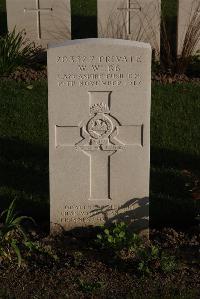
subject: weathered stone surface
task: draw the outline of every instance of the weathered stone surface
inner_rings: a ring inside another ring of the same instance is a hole
[[[160,27],[161,5],[161,0],[97,0],[98,24],[98,33],[99,37],[116,38],[120,38],[134,40],[139,41],[146,42],[150,43],[155,52],[156,57],[159,57],[160,49]]]
[[[107,222],[121,219],[133,223],[133,227],[137,230],[148,228],[149,167],[150,153],[150,110],[151,88],[151,48],[149,44],[123,40],[111,39],[87,39],[70,41],[57,45],[51,45],[48,50],[49,119],[50,165],[50,179],[51,219],[52,231],[59,226],[68,229],[77,227],[94,226]]]
[[[187,49],[187,53],[189,48],[192,49],[191,54],[195,54],[198,51],[200,51],[200,0],[179,0],[178,5],[178,35],[177,48],[177,52],[179,55],[182,53],[183,49]],[[184,51],[185,53],[186,55],[186,51]]]
[[[16,25],[16,31],[20,31],[25,29],[28,40],[35,42],[35,44],[46,48],[48,42],[60,42],[66,39],[71,39],[71,15],[70,0],[6,0],[7,10],[7,19],[9,32],[13,30]]]

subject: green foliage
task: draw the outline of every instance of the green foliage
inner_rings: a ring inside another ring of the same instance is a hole
[[[0,76],[4,76],[8,75],[12,72],[18,67],[23,65],[32,59],[34,55],[34,47],[33,43],[28,43],[25,38],[25,32],[23,31],[16,33],[15,28],[13,31],[9,33],[4,36],[0,37]]]
[[[41,254],[51,258],[52,259],[56,262],[60,261],[59,260],[59,258],[50,245],[45,245],[38,241],[32,242],[34,241],[28,240],[27,240],[23,242],[23,244],[29,251],[28,255],[31,256],[33,252],[34,253],[37,253],[35,254],[41,253]]]
[[[143,275],[148,275],[156,271],[160,271],[164,273],[168,273],[173,271],[176,267],[175,257],[167,255],[158,247],[151,244],[146,244],[139,235],[129,232],[128,227],[124,222],[115,223],[115,224],[109,228],[103,228],[102,233],[98,234],[96,242],[101,248],[113,251],[113,258],[117,252],[118,257],[120,257],[120,251],[124,250],[131,254],[131,257],[136,265],[137,270]]]
[[[156,271],[160,271],[164,273],[168,273],[173,272],[176,268],[175,256],[169,256],[159,249],[159,247],[152,245],[147,246],[147,247],[143,245],[143,246],[139,247],[136,252],[136,258],[138,266],[137,267],[138,271],[143,275],[148,275]]]
[[[103,228],[103,229],[102,233],[98,234],[97,237],[96,243],[100,245],[101,248],[109,249],[116,250],[114,251],[120,250],[124,248],[129,248],[137,246],[140,242],[140,238],[136,234],[128,232],[128,228],[127,225],[123,222],[119,222],[121,223],[116,223],[112,226],[108,228]]]
[[[74,259],[74,264],[76,267],[80,266],[83,260],[83,253],[79,251],[75,251],[73,255]]]
[[[7,259],[11,261],[14,253],[17,257],[18,263],[19,268],[21,265],[22,259],[19,244],[23,241],[27,241],[27,236],[23,229],[22,224],[23,220],[31,220],[33,223],[34,221],[31,217],[23,216],[17,216],[17,214],[15,211],[15,200],[13,200],[8,208],[9,209],[4,210],[0,215],[0,224],[2,220],[2,223],[0,227],[0,255],[1,259]]]
[[[176,269],[177,265],[175,259],[175,257],[173,256],[168,255],[164,253],[162,253],[161,256],[161,268],[164,273],[168,273],[172,272]]]
[[[9,289],[7,288],[0,288],[0,298],[3,299],[16,299],[14,298],[16,297],[11,294]]]
[[[23,228],[22,223],[25,220],[30,220],[35,224],[33,218],[25,216],[17,216],[17,213],[15,211],[15,200],[13,200],[10,205],[9,208],[3,211],[0,216],[0,223],[2,223],[0,226],[0,261],[5,260],[13,261],[17,257],[18,266],[20,267],[23,261],[22,256],[22,250],[26,258],[31,257],[33,258],[33,254],[35,254],[37,261],[46,257],[51,259],[55,262],[59,262],[59,258],[54,251],[50,245],[42,244],[42,242],[37,241],[33,241],[29,239]]]
[[[78,279],[78,283],[80,287],[81,290],[86,293],[93,293],[93,292],[98,290],[102,288],[104,284],[103,283],[99,281],[95,282],[91,282],[85,281],[81,279]]]

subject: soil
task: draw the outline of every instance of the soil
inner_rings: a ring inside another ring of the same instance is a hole
[[[18,82],[26,82],[42,80],[47,78],[47,68],[44,64],[44,66],[40,66],[40,68],[38,69],[22,67],[19,67],[15,72],[11,73],[8,79],[10,79],[14,80]]]
[[[164,84],[182,83],[194,82],[195,83],[200,83],[200,79],[198,76],[197,78],[193,77],[188,77],[187,75],[183,74],[178,74],[172,75],[163,73],[160,73],[156,74],[152,74],[152,81]]]
[[[177,265],[176,269],[172,272],[165,274],[155,270],[151,274],[142,276],[136,269],[131,256],[125,255],[119,259],[115,256],[111,252],[97,248],[94,244],[94,234],[84,235],[71,232],[58,237],[52,237],[42,232],[35,231],[31,231],[32,238],[39,241],[48,248],[52,255],[55,254],[59,257],[59,261],[56,261],[52,258],[38,254],[30,257],[26,254],[25,260],[19,269],[13,261],[9,263],[4,262],[0,263],[0,298],[15,298],[19,299],[36,298],[50,298],[54,299],[65,298],[146,298],[200,298],[200,281],[199,262],[200,252],[199,243],[200,239],[199,228],[200,227],[196,226],[187,231],[177,231],[173,229],[167,228],[160,230],[151,230],[150,237],[152,243],[161,247],[163,251],[175,256]]]

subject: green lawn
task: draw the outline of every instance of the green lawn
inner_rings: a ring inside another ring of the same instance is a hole
[[[153,85],[152,96],[151,141],[151,223],[170,224],[176,223],[183,224],[190,224],[195,214],[195,203],[191,198],[189,190],[192,180],[190,176],[185,176],[183,171],[188,170],[194,175],[198,175],[200,167],[200,140],[199,136],[200,128],[200,85],[194,84],[161,85]],[[0,82],[0,167],[1,171],[0,178],[0,193],[1,207],[7,205],[9,201],[15,197],[19,198],[18,205],[26,214],[30,214],[38,220],[42,218],[47,222],[49,215],[49,192],[48,169],[48,126],[47,103],[47,82],[41,82],[33,83],[33,89],[27,89],[29,85],[12,82]]]
[[[151,204],[150,208],[152,225],[157,223],[164,224],[183,224],[190,223],[194,219],[196,204],[191,198],[190,192],[195,176],[199,176],[200,163],[199,159],[200,143],[199,133],[200,129],[200,85],[191,84],[159,85],[153,85],[152,96],[151,141]],[[1,207],[6,206],[10,200],[16,197],[19,199],[19,206],[28,214],[32,214],[35,218],[48,220],[49,214],[49,192],[48,169],[48,129],[47,106],[47,82],[41,82],[33,83],[33,89],[28,89],[27,85],[11,82],[0,82],[0,165],[1,169],[0,180],[0,193]],[[72,38],[96,37],[96,0],[72,0]],[[176,17],[176,0],[162,0],[163,12],[175,21]],[[0,34],[6,31],[5,0],[0,0]]]

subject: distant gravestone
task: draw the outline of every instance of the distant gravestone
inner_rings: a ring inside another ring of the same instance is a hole
[[[98,225],[116,220],[123,220],[133,224],[133,227],[137,230],[148,228],[149,167],[150,127],[151,73],[151,48],[149,44],[123,40],[105,39],[71,40],[59,45],[51,45],[48,50],[49,118],[50,166],[50,184],[51,222],[52,232],[61,226],[65,229]]]
[[[150,43],[152,47],[155,51],[156,56],[159,57],[160,49],[160,29],[161,7],[161,0],[97,0],[98,28],[98,36],[101,37],[112,38],[127,39],[139,41],[146,42]]]
[[[200,51],[200,0],[179,0],[178,9],[178,34],[177,49],[177,53],[180,55],[185,47],[185,49],[189,46],[192,50],[192,54],[194,54],[198,51]]]
[[[17,32],[25,30],[28,40],[35,43],[38,47],[38,45],[47,48],[47,43],[52,42],[60,42],[66,39],[71,39],[71,15],[70,0],[6,0],[7,8],[7,14],[8,30],[11,31],[16,27]]]

